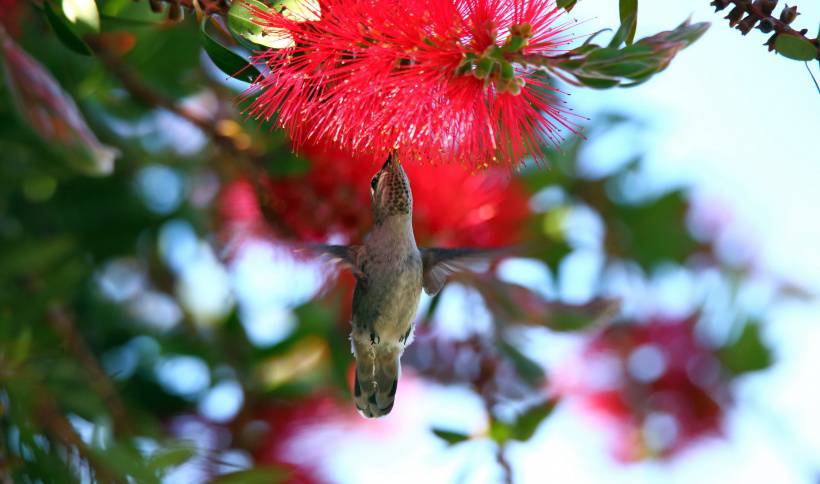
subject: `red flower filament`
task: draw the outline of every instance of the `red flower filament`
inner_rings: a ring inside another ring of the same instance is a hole
[[[562,127],[574,132],[575,126],[566,119],[568,112],[550,85],[525,66],[526,55],[555,55],[572,38],[565,33],[568,24],[556,24],[561,13],[552,0],[357,0],[325,0],[311,10],[310,18],[253,9],[259,24],[272,35],[292,39],[291,47],[260,52],[255,59],[269,68],[250,89],[247,95],[258,94],[248,111],[255,118],[273,119],[290,134],[297,146],[306,142],[331,141],[357,154],[382,157],[392,150],[398,150],[403,160],[414,159],[435,164],[454,161],[476,167],[518,163],[528,154],[543,162],[542,140],[558,143]]]

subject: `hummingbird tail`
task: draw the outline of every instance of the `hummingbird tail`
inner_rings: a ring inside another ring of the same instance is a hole
[[[354,398],[356,406],[360,414],[368,418],[376,418],[384,416],[390,413],[394,404],[400,370],[400,363],[399,358],[392,358],[385,361],[376,361],[372,364],[357,364],[354,386]]]

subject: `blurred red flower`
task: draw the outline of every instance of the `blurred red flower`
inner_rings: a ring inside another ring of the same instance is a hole
[[[458,166],[433,166],[410,163],[403,165],[410,180],[414,198],[414,224],[417,241],[422,245],[493,247],[511,244],[520,241],[529,212],[528,195],[523,185],[506,171],[488,170],[471,175]],[[266,187],[267,209],[297,238],[303,240],[323,241],[333,238],[357,244],[372,225],[368,178],[361,173],[377,172],[378,166],[372,159],[350,156],[338,149],[312,145],[303,148],[300,153],[311,161],[310,169],[303,175],[266,180],[262,184]],[[265,225],[253,183],[247,180],[238,180],[224,187],[220,202],[221,218],[229,224],[258,227]]]
[[[582,406],[614,429],[614,454],[619,460],[634,461],[649,457],[666,458],[673,456],[703,437],[720,434],[722,422],[730,399],[726,374],[712,351],[697,341],[692,320],[674,321],[652,320],[645,324],[618,325],[605,331],[588,343],[580,360],[580,372],[574,374],[573,383],[565,386],[563,392],[579,398]]]
[[[272,36],[291,45],[282,49],[271,49],[256,56],[269,69],[251,88],[248,95],[256,95],[248,112],[256,118],[275,118],[298,145],[329,139],[358,154],[373,154],[382,158],[396,148],[405,160],[417,160],[439,164],[454,160],[477,167],[518,164],[527,153],[542,160],[541,140],[558,141],[560,128],[575,129],[566,119],[566,112],[551,85],[520,65],[524,55],[555,55],[572,38],[565,33],[568,24],[557,24],[561,11],[552,0],[404,0],[322,0],[317,3],[304,0],[284,12],[253,10],[259,24]]]

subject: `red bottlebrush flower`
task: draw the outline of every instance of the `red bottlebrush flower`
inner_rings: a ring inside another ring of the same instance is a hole
[[[262,52],[255,58],[270,69],[250,89],[248,95],[258,93],[248,112],[256,118],[275,119],[299,145],[330,140],[355,153],[384,159],[389,151],[396,149],[404,160],[416,160],[436,164],[454,162],[478,167],[517,164],[527,153],[543,161],[542,139],[558,142],[562,127],[575,131],[553,87],[529,70],[523,61],[526,55],[555,55],[572,38],[565,33],[568,24],[558,24],[561,12],[552,0],[322,0],[317,7],[297,3],[298,9],[311,12],[307,17],[262,11],[250,6],[260,23],[271,35],[292,41],[290,47]]]
[[[612,426],[614,430],[615,456],[620,460],[633,461],[648,457],[667,458],[675,455],[703,437],[720,434],[726,406],[730,403],[727,378],[714,354],[695,340],[693,320],[679,321],[651,321],[647,324],[616,326],[600,334],[588,344],[582,356],[579,374],[574,374],[574,383],[566,386],[564,392],[579,398],[583,407]]]
[[[520,182],[505,171],[487,170],[472,175],[457,166],[439,166],[410,164],[404,166],[412,186],[414,202],[414,225],[417,239],[420,245],[496,247],[515,243],[520,240],[529,212],[528,194]],[[335,148],[311,145],[302,148],[302,155],[311,161],[310,169],[302,175],[269,180],[264,183],[268,188],[266,209],[299,239],[321,241],[333,238],[355,243],[360,241],[372,225],[369,186],[362,173],[376,172],[378,166],[371,158],[350,156]],[[252,183],[245,181],[235,181],[223,190],[220,204],[222,219],[230,225],[257,226],[264,223]]]

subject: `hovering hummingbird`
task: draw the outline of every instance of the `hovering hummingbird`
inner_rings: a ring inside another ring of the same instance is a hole
[[[356,365],[353,393],[356,406],[360,414],[368,418],[382,417],[393,409],[400,371],[400,359],[406,347],[413,341],[413,323],[422,289],[431,297],[441,290],[451,273],[468,269],[469,263],[501,253],[495,249],[488,250],[460,248],[417,248],[412,225],[412,193],[408,179],[396,155],[391,154],[380,170],[371,178],[371,203],[374,226],[365,238],[363,245],[312,245],[311,249],[328,254],[351,269],[357,279],[352,302],[352,329],[350,338]]]

